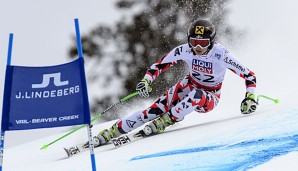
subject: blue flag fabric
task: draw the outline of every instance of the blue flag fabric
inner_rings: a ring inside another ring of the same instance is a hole
[[[84,58],[79,58],[76,60],[69,63],[55,66],[43,67],[33,67],[11,66],[7,66],[6,73],[3,108],[2,127],[2,131],[11,130],[20,130],[44,128],[65,126],[83,124],[90,124],[90,113],[84,68]]]

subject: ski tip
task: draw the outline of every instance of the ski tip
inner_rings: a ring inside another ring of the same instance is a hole
[[[81,152],[82,149],[79,149],[79,146],[72,146],[74,147],[67,148],[63,148],[65,151],[68,157],[69,158]]]
[[[48,145],[43,145],[40,150],[44,150],[47,149]]]
[[[67,158],[70,158],[71,156],[71,155],[68,149],[64,148],[63,148],[67,154]]]

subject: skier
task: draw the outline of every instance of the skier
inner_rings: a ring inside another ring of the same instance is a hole
[[[257,103],[254,94],[256,86],[256,75],[246,67],[226,49],[221,45],[213,41],[216,34],[215,26],[209,21],[200,19],[193,22],[190,26],[187,34],[188,42],[173,49],[169,53],[156,63],[154,63],[146,73],[143,79],[137,84],[136,89],[141,97],[148,98],[151,91],[152,91],[151,84],[161,73],[173,65],[179,60],[185,61],[189,67],[189,71],[185,78],[180,81],[168,90],[161,96],[148,108],[144,110],[138,111],[131,115],[121,119],[114,124],[111,128],[100,131],[98,135],[94,137],[94,148],[107,143],[113,138],[119,137],[120,135],[125,134],[139,127],[145,123],[151,121],[148,125],[145,126],[142,132],[144,136],[151,136],[163,132],[165,128],[175,123],[184,119],[184,117],[194,111],[201,113],[209,112],[215,108],[219,101],[221,93],[221,87],[225,75],[226,69],[228,69],[245,79],[246,89],[245,97],[241,104],[240,108],[242,114],[250,114],[256,110]],[[84,146],[88,146],[87,142]]]

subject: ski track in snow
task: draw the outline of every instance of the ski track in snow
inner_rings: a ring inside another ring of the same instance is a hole
[[[262,139],[240,142],[242,143],[231,145],[223,145],[182,149],[162,152],[134,157],[130,161],[152,158],[169,156],[174,155],[183,155],[193,153],[199,153],[190,158],[192,159],[187,158],[188,162],[190,160],[196,161],[190,166],[194,169],[207,169],[222,170],[220,169],[229,170],[240,170],[249,169],[264,163],[272,159],[272,158],[287,154],[288,152],[298,151],[296,145],[298,142],[298,134],[291,136],[276,138]],[[186,169],[185,161],[182,160],[177,164],[184,169]],[[203,158],[213,159],[213,162],[205,162]],[[217,160],[210,156],[221,156],[221,158]]]
[[[246,116],[240,115],[231,115],[218,118],[222,111],[217,112],[207,115],[198,115],[194,113],[187,118],[185,122],[181,122],[177,125],[162,134],[142,139],[117,149],[114,148],[112,144],[95,149],[96,162],[98,170],[120,170],[124,171],[137,170],[147,171],[158,170],[169,171],[198,170],[271,170],[277,166],[273,167],[269,163],[275,160],[279,160],[291,153],[291,157],[286,158],[287,161],[293,160],[294,167],[298,167],[296,163],[298,148],[298,129],[297,125],[298,117],[298,107],[290,108],[289,105],[265,108],[267,107],[262,107],[254,114]],[[33,141],[26,144],[7,149],[4,155],[4,170],[13,171],[37,171],[41,170],[46,171],[59,170],[80,171],[91,170],[89,152],[87,151],[71,158],[67,159],[62,147],[66,147],[80,141],[85,142],[77,137],[85,137],[85,129],[78,132],[76,136],[72,136],[67,140],[62,141],[44,151],[38,149],[43,143],[48,142],[54,138],[52,137]],[[95,125],[93,131],[97,131],[115,122],[113,121],[103,124]],[[279,168],[286,167],[283,161]],[[56,134],[55,138],[60,136]],[[265,167],[261,169],[258,167]]]
[[[206,115],[190,114],[185,119],[177,128],[167,130],[162,134],[140,140],[117,149],[112,144],[95,149],[95,154],[97,170],[120,171],[132,171],[136,170],[145,171],[160,170],[164,171],[205,170],[257,170],[266,171],[270,170],[295,171],[298,167],[298,111],[297,94],[295,88],[298,82],[294,75],[297,71],[297,35],[298,20],[292,20],[293,16],[297,16],[297,1],[292,0],[282,1],[268,1],[232,1],[231,6],[231,13],[230,20],[231,24],[247,33],[245,37],[238,37],[239,45],[235,46],[227,41],[222,44],[231,47],[231,52],[256,73],[258,85],[257,91],[266,95],[278,97],[281,101],[279,105],[263,106],[268,102],[265,100],[261,102],[255,114],[244,116],[239,113],[239,104],[244,92],[238,77],[227,74],[222,93],[221,101],[216,109]],[[40,150],[41,145],[52,141],[65,133],[50,136],[44,135],[36,130],[27,130],[14,134],[6,133],[5,143],[9,144],[7,138],[20,143],[16,146],[5,147],[3,166],[3,171],[91,171],[90,155],[88,151],[67,159],[63,148],[87,141],[86,130],[82,129],[76,133],[54,144],[46,150]],[[74,16],[79,18],[82,22],[82,29],[89,30],[96,23],[106,18],[110,24],[124,14],[118,11],[111,12],[113,0],[108,6],[102,1],[93,1],[83,6],[79,3],[63,4],[59,2],[59,10],[55,2],[47,5],[35,3],[35,6],[27,2],[28,7],[15,8],[15,13],[12,10],[13,3],[7,3],[1,6],[11,11],[12,15],[0,15],[6,17],[2,26],[9,26],[3,29],[5,38],[11,30],[19,35],[17,41],[28,41],[27,37],[33,39],[31,35],[39,32],[36,23],[43,23],[46,28],[57,23],[57,16],[63,16],[61,21],[69,33],[64,32],[59,29],[51,29],[57,31],[47,35],[52,39],[54,34],[65,35],[73,34],[72,23]],[[33,54],[25,49],[24,42],[16,42],[17,48],[13,52],[16,57],[13,63],[25,65],[31,63],[34,59],[36,66],[62,63],[66,61],[61,58],[65,54],[57,55],[58,51],[47,43],[39,43],[51,48],[55,55],[48,54],[51,60],[44,60],[48,57],[40,58],[46,48],[38,48],[41,52]],[[101,130],[107,128],[112,125],[115,121],[95,125],[92,129],[94,136]],[[101,94],[104,92],[96,87],[88,87],[91,94]],[[105,13],[114,15],[100,17],[103,11],[97,8],[110,9]],[[64,47],[68,41],[48,41],[62,44],[54,47]],[[23,22],[10,22],[14,21],[21,21],[23,16],[29,24],[25,28]],[[74,9],[89,9],[90,5],[96,8],[87,11]],[[44,17],[53,22],[44,23]],[[31,60],[19,56],[32,56]],[[49,12],[54,10],[56,15],[49,15]],[[2,47],[6,47],[8,41],[4,41]],[[34,138],[33,134],[37,134],[41,139]],[[32,17],[37,13],[40,17]],[[6,57],[1,60],[6,62]],[[46,37],[38,36],[46,40]],[[128,112],[134,112],[131,108]],[[19,137],[11,137],[15,134]],[[60,56],[54,59],[53,56]]]
[[[265,120],[262,124],[245,131],[246,132],[251,132],[262,131],[262,137],[268,135],[267,132],[271,132],[274,134],[266,138],[261,138],[261,137],[240,142],[233,144],[224,144],[209,146],[197,147],[173,150],[160,152],[146,155],[142,155],[131,158],[129,162],[134,162],[140,160],[150,159],[157,160],[171,160],[171,163],[174,163],[173,170],[243,170],[250,169],[267,162],[272,159],[298,150],[297,143],[298,145],[298,129],[296,125],[298,118],[298,108],[295,108],[287,112],[278,114]],[[282,114],[285,119],[283,122],[278,121],[279,115]],[[170,169],[167,165],[164,169]],[[272,129],[273,124],[276,129]]]

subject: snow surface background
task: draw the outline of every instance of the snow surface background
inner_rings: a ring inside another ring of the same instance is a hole
[[[230,6],[232,10],[229,22],[247,32],[247,37],[243,38],[243,42],[229,50],[257,74],[257,93],[280,98],[280,104],[276,105],[262,98],[256,114],[245,116],[240,114],[239,107],[245,91],[243,80],[228,70],[223,87],[221,101],[215,110],[207,114],[192,113],[176,126],[159,135],[138,141],[115,150],[111,144],[95,150],[96,160],[98,170],[236,170],[296,170],[298,163],[298,132],[298,107],[296,86],[298,82],[296,78],[298,61],[296,47],[298,21],[294,18],[298,13],[295,8],[298,2],[291,0],[279,1],[275,0],[232,1]],[[11,4],[14,2],[5,2],[10,9],[19,10],[17,15],[0,15],[1,19],[7,23],[2,26],[6,33],[1,32],[1,62],[1,78],[4,78],[8,37],[9,32],[15,33],[15,38],[12,63],[16,64],[31,65],[33,60],[35,65],[48,65],[67,62],[60,53],[65,51],[66,41],[60,44],[64,49],[52,49],[60,42],[42,36],[46,32],[39,32],[33,24],[39,23],[40,27],[44,27],[41,23],[49,21],[48,30],[55,25],[54,31],[47,36],[53,37],[62,30],[56,25],[63,25],[64,36],[68,39],[70,34],[74,33],[73,18],[78,17],[83,31],[92,26],[91,20],[100,21],[90,14],[98,11],[98,16],[103,15],[96,9],[86,12],[78,11],[87,4],[73,3],[73,6],[62,5],[52,13],[56,6],[51,3],[44,5],[36,3],[32,0],[30,2],[35,3],[38,16],[31,13],[27,21],[36,21],[27,25],[24,19],[19,23],[23,16],[26,18],[24,8],[18,9]],[[44,151],[39,150],[42,145],[50,142],[64,134],[65,132],[48,136],[49,132],[61,132],[63,128],[51,128],[53,129],[7,132],[4,157],[4,169],[13,171],[66,170],[72,171],[91,170],[89,153],[85,152],[68,160],[62,148],[87,141],[86,130],[84,129],[53,145]],[[43,39],[48,40],[48,47],[37,48],[37,52],[31,53],[29,46],[38,46]],[[93,130],[94,136],[101,129],[109,127],[114,121],[94,126]],[[153,101],[148,101],[144,104],[138,105],[126,114],[128,114],[147,106]],[[12,14],[14,13],[1,5],[0,9]],[[42,17],[56,16],[50,20],[46,20]],[[23,33],[16,29],[22,27]],[[4,89],[0,87],[2,97]],[[91,5],[99,5],[92,1]],[[47,60],[42,59],[41,56],[45,56]],[[48,10],[41,9],[48,6]],[[18,145],[12,145],[17,141]]]

